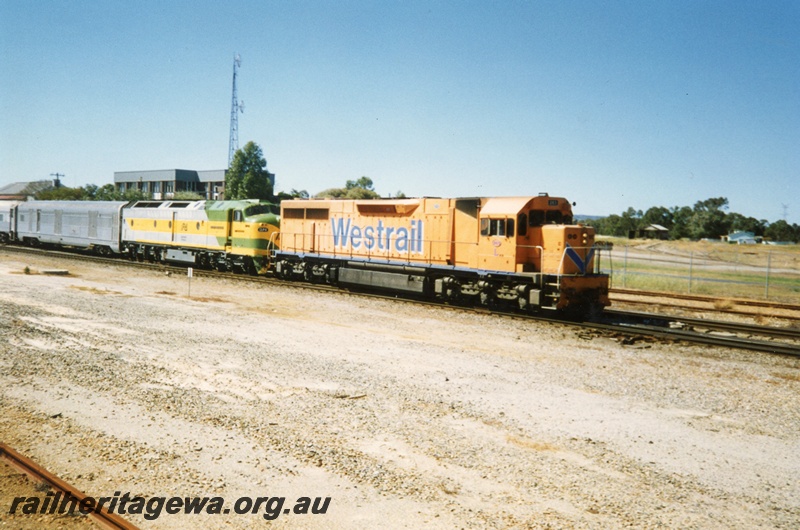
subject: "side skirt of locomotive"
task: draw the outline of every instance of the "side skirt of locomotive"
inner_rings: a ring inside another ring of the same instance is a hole
[[[215,269],[221,272],[230,271],[255,275],[262,266],[262,260],[248,256],[219,251],[179,248],[169,246],[152,244],[124,243],[122,251],[130,260],[167,263],[177,263],[182,265],[208,269]]]
[[[280,278],[392,292],[400,292],[412,296],[437,299],[456,304],[506,305],[524,310],[550,309],[585,313],[601,309],[608,304],[608,278],[605,274],[577,277],[537,273],[523,273],[511,274],[498,271],[478,271],[464,268],[432,265],[427,267],[386,262],[334,258],[316,255],[286,253],[278,251],[274,257],[275,274]]]

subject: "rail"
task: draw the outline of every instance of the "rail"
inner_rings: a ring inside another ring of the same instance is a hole
[[[89,496],[56,476],[27,457],[19,453],[4,443],[0,443],[0,459],[2,459],[18,470],[27,475],[37,482],[46,484],[64,494],[77,499],[76,505],[81,505],[82,501]],[[99,527],[111,530],[138,530],[138,527],[116,514],[110,513],[103,507],[98,511],[92,510],[88,514]]]

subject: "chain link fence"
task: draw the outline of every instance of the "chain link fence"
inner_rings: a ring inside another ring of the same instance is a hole
[[[762,245],[731,245],[720,243],[709,243],[692,248],[690,243],[679,243],[674,246],[660,243],[634,245],[614,244],[602,252],[600,266],[603,272],[611,274],[611,287],[740,298],[763,299],[800,304],[800,247],[794,246],[786,248]]]

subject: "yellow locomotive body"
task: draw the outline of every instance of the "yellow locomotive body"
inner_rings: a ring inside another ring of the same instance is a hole
[[[562,309],[600,308],[608,304],[608,277],[594,272],[594,231],[590,228],[572,224],[571,206],[566,199],[543,195],[534,197],[442,199],[437,198],[366,200],[299,200],[283,202],[281,216],[281,249],[275,253],[276,271],[285,278],[301,276],[309,280],[408,292],[454,300],[477,297],[484,303],[505,300],[523,308],[540,307]]]

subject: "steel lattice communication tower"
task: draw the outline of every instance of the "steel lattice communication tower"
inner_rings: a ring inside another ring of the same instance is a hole
[[[233,70],[232,98],[231,107],[231,115],[230,128],[229,145],[228,168],[230,169],[234,155],[239,146],[238,137],[238,113],[244,111],[244,102],[239,103],[237,99],[237,86],[236,84],[238,71],[241,61],[239,54],[234,55]]]

